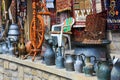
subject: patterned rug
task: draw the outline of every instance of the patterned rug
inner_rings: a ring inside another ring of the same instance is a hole
[[[57,12],[62,12],[67,10],[71,10],[71,0],[56,0],[56,6]]]

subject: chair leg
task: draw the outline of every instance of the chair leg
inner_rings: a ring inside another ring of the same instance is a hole
[[[70,35],[68,35],[64,34],[65,37],[67,37],[69,46],[70,51],[71,49],[71,42]]]
[[[68,38],[69,48],[71,51],[71,43],[70,36],[68,36]]]
[[[62,40],[60,39],[60,35],[57,36],[58,42],[58,46],[61,47],[62,45]]]
[[[58,35],[52,34],[51,36],[57,37],[57,43],[59,47],[62,46],[62,42],[60,38],[60,35]]]
[[[62,45],[62,39],[60,39],[60,35],[50,35],[53,36],[57,37],[58,48],[59,47],[63,46]],[[69,46],[70,51],[71,49],[71,42],[70,35],[63,34],[63,36],[67,37],[68,42]]]

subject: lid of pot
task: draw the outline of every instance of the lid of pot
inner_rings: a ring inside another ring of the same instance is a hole
[[[8,35],[19,35],[21,33],[17,30],[9,30],[8,33]]]
[[[9,28],[9,30],[14,29],[12,30],[19,29],[18,25],[16,24],[11,24]]]

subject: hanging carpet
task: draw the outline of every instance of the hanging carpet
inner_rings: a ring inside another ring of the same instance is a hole
[[[62,12],[67,10],[71,10],[71,0],[56,0],[56,6],[57,12]]]

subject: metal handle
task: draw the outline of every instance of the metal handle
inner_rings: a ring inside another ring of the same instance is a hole
[[[96,61],[96,57],[95,56],[90,56],[91,59],[93,57],[94,59],[94,61]]]
[[[85,55],[86,54],[81,53],[83,54],[80,54],[81,57],[84,62],[86,57]],[[83,57],[84,55],[84,59]]]

